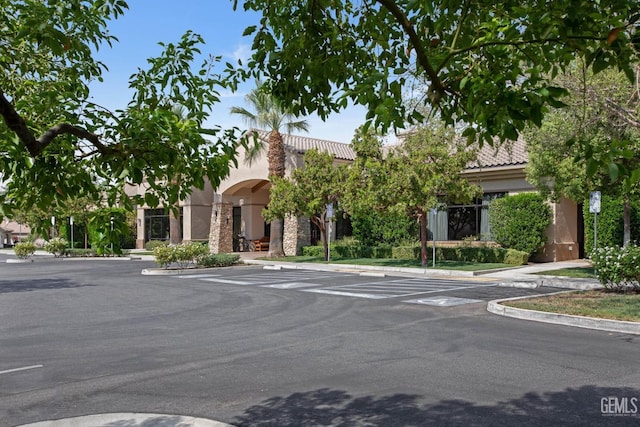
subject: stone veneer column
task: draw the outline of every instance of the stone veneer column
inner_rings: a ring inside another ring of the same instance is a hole
[[[233,252],[233,219],[232,215],[233,211],[233,205],[230,203],[219,202],[213,204],[212,211],[209,247],[211,253],[228,253]]]
[[[285,217],[284,224],[283,248],[286,256],[291,256],[300,255],[302,247],[310,245],[310,223],[308,217],[303,217],[297,218],[292,215],[288,215]]]

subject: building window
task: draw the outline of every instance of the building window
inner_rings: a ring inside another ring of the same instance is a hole
[[[145,241],[158,240],[169,240],[170,236],[170,223],[169,208],[159,208],[157,209],[145,209],[144,213],[145,217]],[[182,215],[183,217],[182,208],[180,209],[180,223],[182,229]]]
[[[493,193],[485,193],[482,198],[476,199],[473,204],[449,206],[444,211],[438,211],[435,215],[433,212],[429,213],[428,226],[429,237],[435,236],[435,240],[462,240],[466,238],[474,238],[485,241],[492,240],[491,232],[489,222],[489,205],[491,201],[497,198],[506,196],[506,192],[495,192]]]

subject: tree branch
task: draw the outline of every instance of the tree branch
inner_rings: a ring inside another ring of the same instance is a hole
[[[440,98],[445,94],[446,90],[436,71],[431,64],[427,56],[423,45],[420,38],[413,27],[412,23],[408,19],[405,14],[401,11],[393,0],[375,0],[384,7],[395,17],[396,21],[400,24],[407,35],[416,52],[417,60],[420,65],[424,69],[432,84],[431,91],[440,94]]]
[[[113,154],[116,150],[101,143],[98,136],[82,128],[66,123],[59,124],[48,129],[37,139],[35,137],[20,114],[15,109],[10,101],[9,101],[0,90],[0,112],[8,128],[14,132],[33,158],[41,154],[46,147],[58,136],[64,134],[69,134],[88,141],[95,147],[97,151],[103,154]]]
[[[0,112],[8,128],[14,132],[15,132],[19,139],[25,146],[31,155],[34,157],[41,152],[38,142],[28,127],[25,121],[17,112],[11,103],[7,99],[2,91],[0,91]]]

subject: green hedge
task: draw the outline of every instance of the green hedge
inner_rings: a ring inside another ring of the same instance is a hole
[[[623,245],[623,237],[624,231],[623,226],[624,204],[622,199],[613,197],[606,195],[602,195],[601,204],[601,210],[597,217],[597,225],[598,231],[597,235],[598,243],[598,247],[614,247]],[[587,200],[583,206],[585,237],[585,253],[589,254],[593,251],[594,237],[593,229],[594,219],[594,214],[589,212],[589,203]],[[634,200],[631,204],[631,241],[640,241],[640,204]]]
[[[236,254],[220,253],[222,254],[210,254],[204,255],[197,259],[197,265],[203,267],[226,267],[234,265],[240,263],[240,256]]]
[[[533,255],[537,250],[543,247],[547,239],[546,230],[552,220],[552,214],[551,209],[542,196],[537,193],[522,193],[493,200],[489,206],[489,219],[492,236],[502,247],[514,249]]]
[[[509,249],[489,247],[436,247],[436,257],[441,260],[462,261],[484,263],[501,263],[513,265],[523,265],[527,263],[528,257],[527,253],[513,249]],[[370,247],[359,245],[349,245],[331,244],[331,253],[336,254],[343,258],[381,258],[404,259],[420,259],[420,245],[394,247],[386,246]],[[324,255],[323,246],[309,246],[301,248],[303,256],[320,257]],[[431,256],[431,248],[429,248],[429,256]]]

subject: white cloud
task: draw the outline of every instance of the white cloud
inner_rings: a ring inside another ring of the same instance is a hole
[[[246,64],[251,54],[251,50],[248,44],[241,44],[237,46],[237,48],[233,51],[232,55],[234,59],[234,60],[239,61],[238,60],[242,61],[243,64]]]

